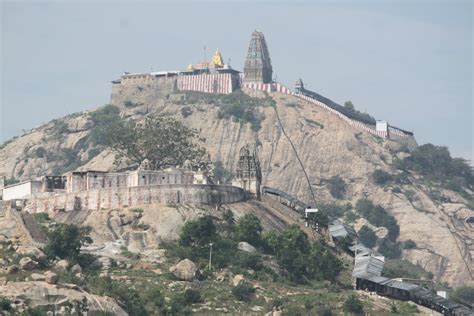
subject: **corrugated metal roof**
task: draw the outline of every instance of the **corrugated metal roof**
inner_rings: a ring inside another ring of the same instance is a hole
[[[407,291],[410,291],[414,289],[419,287],[420,286],[411,283],[403,282],[392,280],[392,282],[390,284],[391,287]]]
[[[380,260],[380,259],[373,256],[360,256],[355,258],[353,271],[352,276],[359,276],[366,275],[377,276],[381,276],[384,265],[384,261]]]
[[[358,237],[354,229],[350,226],[338,220],[335,220],[328,228],[330,233],[333,238],[343,238],[347,236],[349,236],[353,238],[354,238]]]

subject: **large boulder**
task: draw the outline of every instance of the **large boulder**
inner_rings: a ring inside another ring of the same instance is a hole
[[[44,274],[45,280],[47,283],[52,284],[56,284],[58,281],[58,275],[55,273],[50,271],[46,271]]]
[[[31,257],[23,257],[19,262],[19,264],[22,270],[30,270],[35,269],[38,265],[38,263],[30,258]]]
[[[21,254],[27,254],[31,256],[34,259],[38,261],[42,262],[46,261],[47,257],[39,248],[29,245],[21,245],[16,249],[16,253]]]
[[[237,248],[242,251],[252,253],[256,252],[256,248],[247,242],[243,241],[238,243],[238,247]]]
[[[30,277],[31,277],[31,280],[36,281],[45,281],[45,276],[42,274],[36,273],[32,273]]]
[[[61,260],[59,261],[55,264],[55,268],[61,270],[67,270],[69,268],[70,264],[67,260]]]
[[[198,270],[195,264],[195,263],[188,259],[183,259],[175,265],[171,267],[170,267],[169,271],[180,280],[189,281],[193,281],[196,276],[197,276]]]

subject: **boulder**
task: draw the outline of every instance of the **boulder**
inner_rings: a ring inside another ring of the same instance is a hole
[[[195,263],[188,259],[183,259],[175,265],[171,267],[170,267],[169,271],[176,277],[181,280],[188,281],[192,281],[197,275],[198,270],[195,264]]]
[[[38,261],[42,262],[46,261],[47,257],[39,248],[29,245],[21,245],[16,249],[16,253],[21,254],[27,254],[31,256],[34,259]]]
[[[18,272],[19,268],[18,266],[14,264],[14,265],[9,266],[7,269],[7,274],[12,274]]]
[[[55,265],[56,270],[57,269],[66,270],[69,268],[70,264],[67,260],[62,260],[58,261]]]
[[[31,280],[36,281],[45,281],[45,276],[42,274],[36,273],[32,273],[30,277],[31,277]]]
[[[58,275],[55,273],[50,271],[46,271],[44,274],[45,280],[47,283],[52,284],[56,284],[58,281]]]
[[[239,242],[237,248],[242,251],[252,253],[256,252],[256,248],[247,242]]]
[[[71,272],[75,273],[75,274],[83,272],[82,271],[82,269],[80,265],[78,264],[76,264],[72,266],[70,270]]]
[[[19,262],[19,264],[22,270],[30,270],[35,269],[38,265],[38,263],[30,258],[31,257],[23,257]]]
[[[92,267],[95,268],[106,270],[108,270],[110,267],[111,263],[110,258],[106,257],[99,257],[92,263]]]
[[[245,280],[244,276],[242,274],[238,274],[234,276],[232,282],[234,287],[235,286],[236,286],[241,282]]]

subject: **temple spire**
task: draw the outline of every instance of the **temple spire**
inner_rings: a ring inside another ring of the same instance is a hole
[[[249,46],[246,60],[244,68],[244,76],[243,83],[270,83],[272,80],[272,70],[271,61],[264,35],[260,32],[254,31],[251,36],[251,38]]]

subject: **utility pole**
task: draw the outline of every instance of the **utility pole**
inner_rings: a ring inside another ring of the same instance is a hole
[[[213,244],[212,242],[208,245],[210,246],[209,257],[209,271],[213,270],[212,269],[212,248]]]

